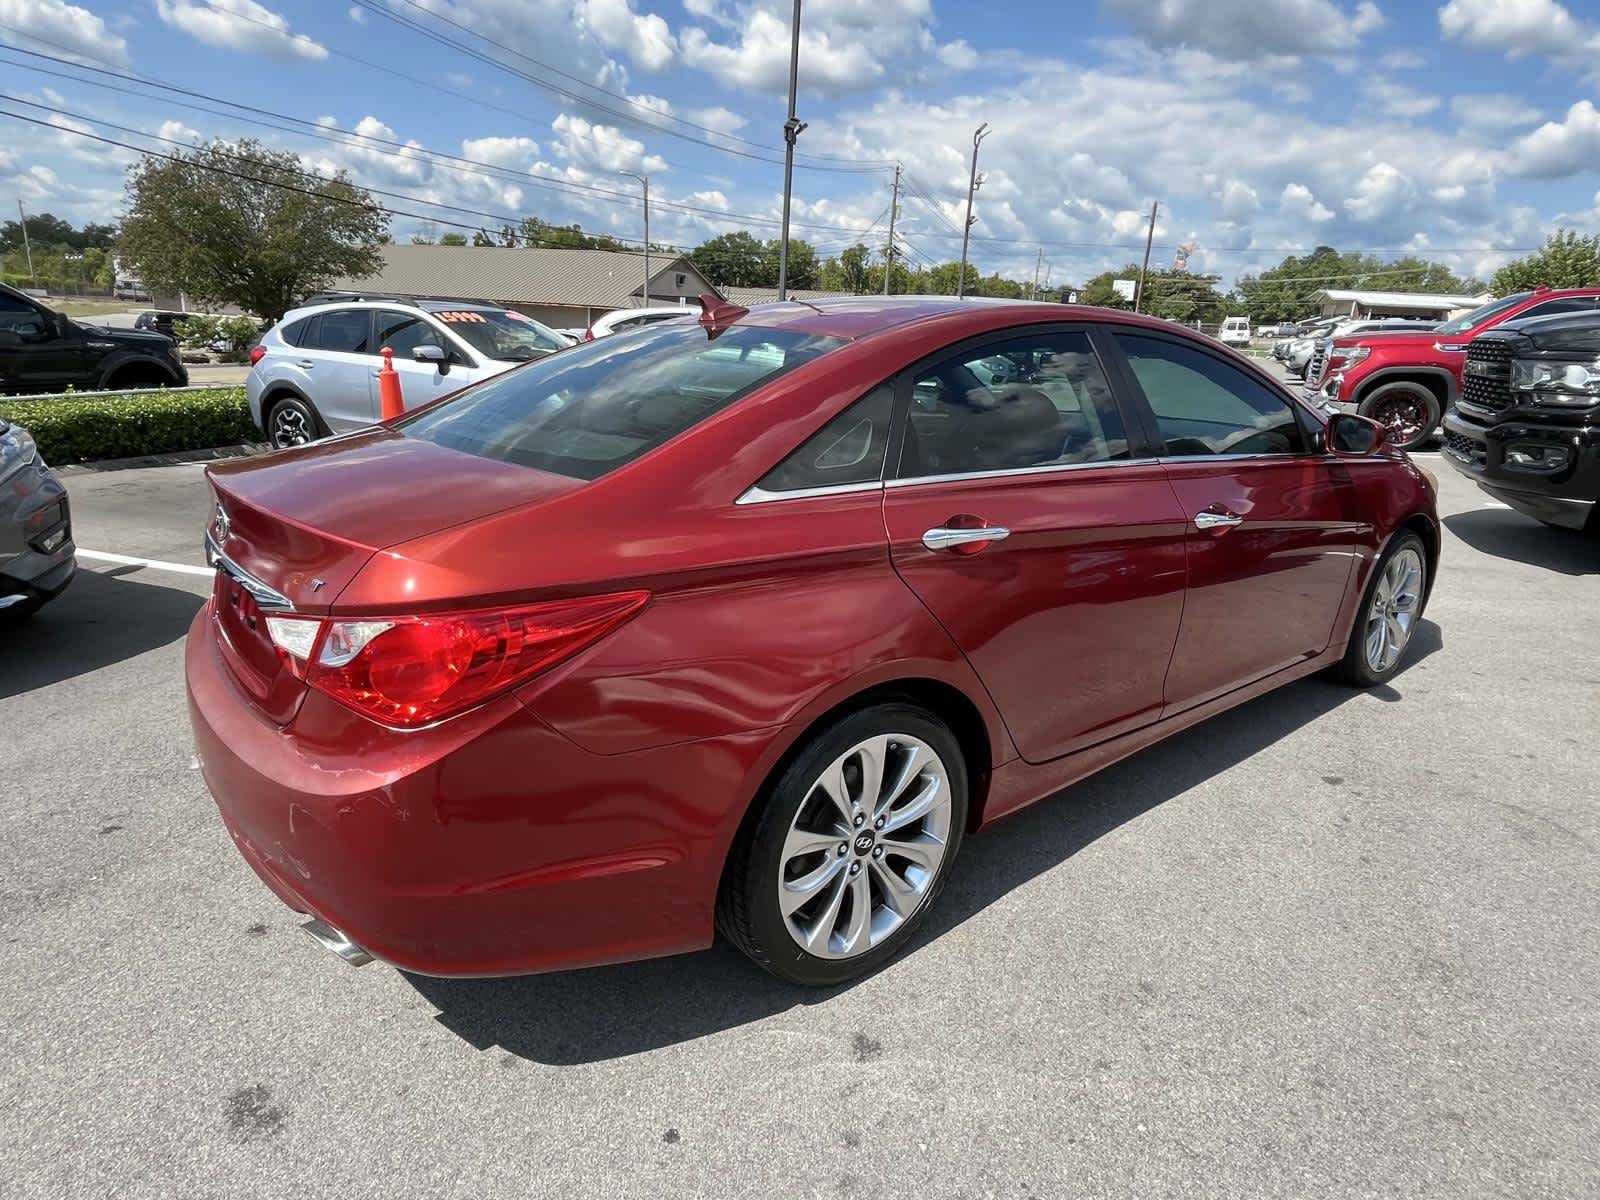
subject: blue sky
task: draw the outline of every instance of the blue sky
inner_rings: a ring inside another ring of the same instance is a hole
[[[807,0],[804,11],[795,230],[828,254],[853,241],[884,244],[892,162],[904,164],[909,187],[900,215],[901,248],[919,263],[957,258],[972,129],[988,121],[972,256],[980,269],[1030,278],[1041,249],[1053,282],[1077,281],[1138,256],[1150,201],[1161,201],[1154,260],[1168,262],[1178,242],[1199,243],[1191,264],[1229,279],[1320,243],[1394,256],[1412,248],[1484,277],[1561,225],[1600,229],[1599,3],[1519,0]],[[0,109],[51,122],[48,129],[0,116],[0,201],[83,220],[114,217],[130,152],[79,137],[73,129],[157,150],[211,136],[253,136],[299,154],[313,171],[344,170],[398,211],[393,230],[403,240],[431,215],[435,232],[529,214],[638,239],[642,226],[633,172],[651,176],[653,239],[687,247],[730,228],[774,236],[781,193],[790,0],[0,0]],[[9,50],[23,48],[201,93],[186,97]],[[214,100],[231,101],[270,112],[245,115]]]

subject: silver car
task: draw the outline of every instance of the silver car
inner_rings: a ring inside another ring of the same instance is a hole
[[[65,488],[45,464],[29,433],[0,417],[0,627],[19,623],[67,587],[76,572],[75,549],[71,534],[70,511]]]
[[[381,349],[390,348],[407,410],[571,344],[564,336],[517,311],[486,305],[440,301],[330,299],[288,312],[254,347],[246,388],[251,414],[275,447],[282,448],[371,425],[379,419]]]

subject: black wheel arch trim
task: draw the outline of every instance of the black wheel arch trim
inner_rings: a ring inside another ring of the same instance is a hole
[[[1353,400],[1358,406],[1366,402],[1375,390],[1390,383],[1416,382],[1418,377],[1443,381],[1445,393],[1444,404],[1441,409],[1441,419],[1444,409],[1454,405],[1459,397],[1460,387],[1454,374],[1445,368],[1436,366],[1420,366],[1410,367],[1398,365],[1381,369],[1361,381]]]
[[[112,353],[99,367],[98,386],[99,390],[113,390],[110,386],[112,380],[120,372],[131,367],[147,369],[153,374],[160,374],[166,377],[168,386],[180,386],[182,376],[168,362],[145,353],[136,351],[118,351]]]

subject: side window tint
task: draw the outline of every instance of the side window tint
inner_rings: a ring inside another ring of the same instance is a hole
[[[352,353],[367,353],[369,348],[370,314],[368,310],[348,309],[333,311],[321,314],[315,342],[306,343],[322,350]]]
[[[1128,459],[1129,448],[1121,418],[1086,333],[1042,332],[986,347],[982,352],[958,354],[920,370],[915,377],[898,475],[910,478]]]
[[[1243,371],[1200,350],[1160,339],[1119,332],[1115,334],[1153,411],[1166,444],[1165,453],[1172,458],[1224,454],[1289,454],[1303,451],[1303,436],[1287,401]]]
[[[886,383],[845,409],[774,468],[757,485],[767,492],[784,492],[839,485],[875,482],[882,478],[893,399],[893,388]]]
[[[1514,318],[1518,320],[1555,315],[1566,313],[1592,311],[1595,307],[1595,299],[1591,297],[1570,297],[1548,301],[1528,308]]]
[[[376,331],[375,348],[379,351],[386,346],[392,349],[396,359],[409,359],[417,346],[430,345],[449,350],[438,331],[418,314],[381,309],[376,315]]]
[[[282,330],[280,335],[287,344],[294,346],[300,346],[309,326],[316,317],[309,317],[300,319],[285,326]]]

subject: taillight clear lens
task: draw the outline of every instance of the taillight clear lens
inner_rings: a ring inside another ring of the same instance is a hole
[[[277,648],[294,674],[303,678],[323,623],[313,618],[266,616],[265,621],[269,638]]]
[[[374,620],[324,621],[325,630],[306,671],[307,683],[382,724],[413,729],[451,716],[517,686],[616,628],[637,612],[648,599],[648,592],[636,591],[503,609]],[[274,631],[272,640],[293,654]]]

